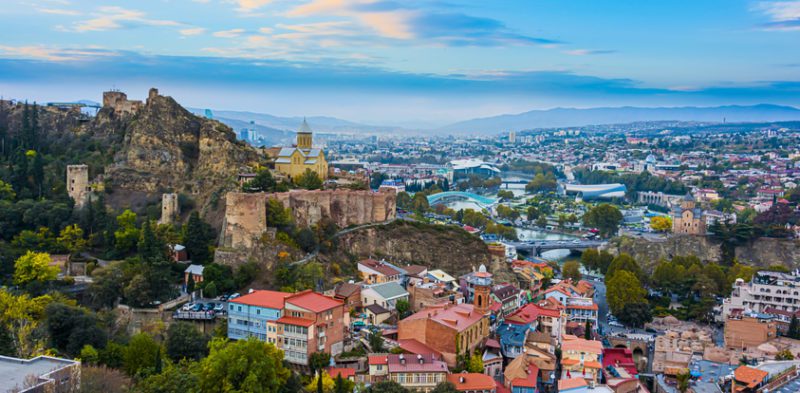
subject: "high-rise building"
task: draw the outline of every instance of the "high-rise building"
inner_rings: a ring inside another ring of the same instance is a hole
[[[516,135],[515,131],[510,131],[508,137],[508,139],[509,143],[513,144],[516,143]]]

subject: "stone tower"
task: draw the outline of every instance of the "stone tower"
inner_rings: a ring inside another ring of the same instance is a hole
[[[469,283],[473,289],[473,304],[477,313],[482,314],[488,313],[492,302],[491,296],[492,282],[492,274],[487,271],[486,266],[482,264],[477,272],[472,273],[468,279]]]
[[[159,93],[159,92],[157,88],[151,88],[149,91],[148,95],[147,104],[150,104],[152,101],[153,100],[158,97]]]
[[[87,165],[82,164],[80,165],[68,165],[67,168],[67,179],[66,179],[68,194],[74,201],[77,208],[82,208],[89,200],[91,189],[89,182],[89,169]]]
[[[313,140],[312,131],[305,118],[297,134],[297,149],[311,149]]]
[[[164,224],[170,224],[174,223],[180,214],[180,209],[178,199],[178,194],[174,193],[166,193],[162,195],[162,207],[161,218],[159,223]]]

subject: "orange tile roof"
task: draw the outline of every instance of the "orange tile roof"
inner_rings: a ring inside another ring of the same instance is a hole
[[[474,310],[474,305],[470,304],[460,304],[454,305],[432,306],[419,311],[402,320],[399,326],[402,331],[403,321],[410,321],[422,319],[429,319],[442,325],[446,326],[459,332],[463,331],[481,321],[484,316]]]
[[[587,353],[602,354],[602,343],[599,341],[591,340],[587,340],[573,336],[564,335],[564,340],[562,344],[562,350],[565,352],[570,351],[574,351]]]
[[[293,295],[290,293],[267,290],[256,290],[251,293],[246,294],[229,301],[233,303],[248,305],[273,309],[283,309],[285,299]]]
[[[463,391],[490,390],[494,389],[496,385],[494,380],[491,376],[480,373],[456,373],[456,374],[447,374],[447,380],[455,386],[456,390]]]
[[[575,365],[580,363],[580,360],[571,358],[566,358],[561,360],[562,365],[571,366],[571,365]]]
[[[596,361],[586,361],[584,364],[586,368],[601,369],[603,365]]]
[[[740,382],[746,384],[748,388],[753,388],[764,381],[764,380],[769,374],[765,371],[764,371],[746,366],[739,366],[734,372],[734,376],[737,382]]]
[[[286,324],[291,325],[308,327],[313,325],[314,321],[306,319],[294,317],[284,316],[275,321],[278,324]]]
[[[415,339],[403,339],[398,341],[399,347],[405,351],[412,354],[428,354],[433,353],[440,357],[442,355],[437,351],[436,351],[424,344]]]
[[[593,303],[589,305],[584,305],[572,304],[567,306],[567,309],[578,309],[593,310],[597,310],[598,308],[597,303]]]
[[[301,308],[309,310],[317,313],[331,309],[344,304],[344,302],[309,290],[305,291],[299,292],[287,298],[286,302]]]
[[[561,391],[576,388],[587,386],[587,383],[585,379],[580,377],[575,377],[575,378],[559,380],[558,385],[558,390]]]

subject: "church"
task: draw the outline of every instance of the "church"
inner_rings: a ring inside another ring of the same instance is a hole
[[[673,233],[679,234],[706,235],[706,222],[703,210],[697,206],[695,198],[689,192],[681,201],[680,207],[676,207],[672,212],[673,228],[672,226]]]
[[[303,174],[307,168],[315,172],[323,180],[327,179],[328,175],[328,164],[326,160],[322,149],[312,147],[312,131],[305,119],[297,133],[297,139],[295,147],[285,147],[281,148],[275,162],[275,170],[291,179],[294,179]]]

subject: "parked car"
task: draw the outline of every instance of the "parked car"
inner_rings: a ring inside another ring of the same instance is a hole
[[[192,306],[191,311],[200,312],[198,311],[203,311],[204,306],[200,303],[197,303]]]
[[[193,304],[191,303],[185,303],[181,308],[182,311],[189,311],[193,306]]]
[[[225,305],[222,303],[218,303],[214,306],[213,310],[216,312],[219,312],[224,311]]]
[[[610,322],[609,323],[610,326],[619,327],[624,327],[624,325],[615,320]]]
[[[204,306],[204,310],[207,311],[212,311],[214,308],[214,303],[206,303]]]
[[[241,296],[239,293],[235,293],[231,295],[230,295],[228,299],[228,300],[232,300]]]
[[[225,302],[227,301],[229,296],[226,294],[219,296],[218,300],[223,301],[221,302]]]

